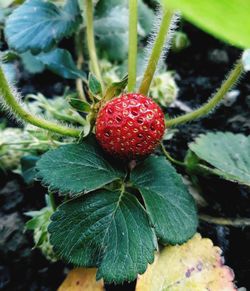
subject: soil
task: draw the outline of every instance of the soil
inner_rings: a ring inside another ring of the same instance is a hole
[[[49,263],[37,249],[32,249],[34,243],[30,232],[23,232],[24,224],[28,219],[23,212],[40,209],[44,206],[44,196],[47,190],[36,183],[31,186],[27,186],[18,175],[0,172],[0,290],[47,291],[56,290],[64,278],[69,267],[62,262],[54,263]],[[168,60],[169,69],[176,71],[177,75],[176,79],[180,90],[178,99],[190,107],[194,108],[206,101],[217,88],[240,54],[238,49],[226,45],[188,24],[184,23],[183,29],[190,39],[191,45],[178,54],[170,53]],[[179,127],[172,140],[166,142],[166,148],[175,159],[183,160],[189,143],[198,135],[207,131],[230,131],[236,133],[240,132],[249,135],[250,127],[250,75],[248,74],[237,87],[239,95],[232,105],[224,104],[206,118]],[[227,227],[201,222],[198,229],[204,237],[210,237],[215,244],[222,248],[226,263],[234,270],[236,283],[238,287],[250,288],[250,259],[249,255],[250,235],[249,227],[243,228]],[[222,217],[250,217],[250,191],[245,187],[214,177],[205,178],[199,176],[199,183],[201,191],[209,206],[202,210],[206,214]],[[65,84],[71,86],[72,82],[61,83],[61,79],[49,72],[32,77],[25,73],[21,74],[19,85],[20,89],[23,93],[30,93],[38,90],[46,95],[61,94]],[[134,290],[135,282],[121,286],[107,286],[107,290]],[[173,116],[182,113],[180,108],[175,107],[167,110],[168,115]]]

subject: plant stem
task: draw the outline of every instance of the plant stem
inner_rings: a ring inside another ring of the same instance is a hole
[[[82,37],[83,35],[81,28],[77,33],[75,37],[75,43],[77,59],[77,68],[80,70],[82,70],[83,62],[84,64],[83,51]],[[79,99],[83,101],[86,101],[86,98],[83,87],[83,83],[81,78],[77,78],[79,79],[76,79],[76,88],[79,95]]]
[[[166,40],[168,36],[168,32],[171,24],[172,16],[173,18],[173,13],[171,10],[163,8],[163,14],[161,23],[159,31],[156,37],[154,45],[148,63],[147,67],[144,73],[143,79],[140,86],[139,91],[142,95],[147,95],[155,72],[165,44]]]
[[[200,219],[209,223],[217,224],[221,225],[239,227],[250,226],[250,219],[248,218],[229,218],[217,217],[213,217],[208,215],[202,214],[200,214],[199,217]]]
[[[49,190],[49,195],[51,206],[54,212],[55,211],[56,211],[57,206],[56,208],[56,206],[54,194],[50,191]]]
[[[166,127],[176,126],[177,125],[185,123],[203,116],[207,114],[213,109],[215,108],[218,103],[222,100],[225,95],[235,84],[239,79],[241,75],[244,71],[243,67],[242,62],[240,59],[236,64],[234,68],[230,73],[217,92],[208,102],[196,110],[192,112],[183,115],[166,121],[165,123]]]
[[[138,9],[138,5],[137,0],[129,0],[129,47],[128,68],[128,90],[129,92],[133,92],[135,88],[136,82],[136,77],[137,57],[137,27]]]
[[[162,152],[164,153],[165,157],[173,163],[183,167],[185,167],[185,163],[181,162],[177,160],[176,160],[170,156],[170,155],[166,150],[163,144],[164,143],[159,144],[161,145]]]
[[[94,74],[97,78],[101,84],[101,85],[103,89],[103,82],[99,66],[98,61],[96,50],[94,35],[93,16],[93,4],[92,0],[85,0],[85,14],[86,24],[87,40],[89,56],[90,56],[91,66]]]
[[[60,134],[68,136],[77,137],[79,136],[81,131],[80,130],[71,128],[54,123],[43,119],[33,115],[23,109],[21,105],[18,102],[13,94],[11,89],[7,81],[3,72],[2,68],[0,66],[0,95],[3,99],[5,104],[9,107],[11,112],[12,112],[25,121],[31,124],[44,129]]]

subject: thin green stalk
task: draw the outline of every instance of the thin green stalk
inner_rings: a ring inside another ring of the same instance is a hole
[[[171,10],[167,9],[164,8],[163,13],[162,19],[159,31],[156,37],[155,41],[147,67],[145,72],[144,73],[143,79],[140,86],[139,91],[142,95],[147,95],[155,72],[164,47],[166,41],[168,36],[168,32],[171,24],[172,16],[173,18],[173,13]]]
[[[87,38],[88,50],[90,58],[91,66],[92,69],[94,74],[97,78],[101,84],[103,89],[103,82],[99,66],[98,61],[96,50],[94,35],[93,16],[93,1],[91,0],[85,0],[85,12],[86,26]]]
[[[223,99],[225,95],[235,84],[237,82],[244,71],[243,65],[241,60],[238,60],[234,68],[230,73],[227,79],[223,82],[221,86],[215,95],[205,104],[198,109],[191,112],[175,118],[166,121],[165,123],[166,127],[170,127],[185,123],[190,121],[201,117],[207,114],[213,109],[216,107],[219,102]]]
[[[250,226],[250,218],[231,218],[217,217],[213,217],[208,215],[202,214],[200,214],[199,217],[202,220],[209,223],[221,225],[227,226],[242,227]]]
[[[56,208],[56,206],[54,194],[50,191],[49,192],[49,197],[51,206],[54,212],[55,211],[56,211],[57,206]]]
[[[167,159],[171,162],[175,164],[180,166],[185,167],[185,163],[179,161],[171,157],[170,155],[166,150],[163,144],[163,143],[160,144],[161,146],[162,151]]]
[[[3,72],[2,68],[0,66],[0,95],[1,97],[12,112],[25,121],[31,124],[44,129],[60,134],[67,136],[77,137],[79,136],[81,131],[80,130],[71,128],[54,123],[43,119],[33,115],[23,109],[16,99],[12,92],[12,91],[7,81]]]
[[[137,57],[137,27],[138,9],[138,5],[137,0],[129,0],[129,47],[128,68],[128,90],[129,92],[133,92],[135,88],[136,82],[136,77]]]

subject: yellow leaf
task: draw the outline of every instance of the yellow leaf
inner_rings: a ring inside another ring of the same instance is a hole
[[[233,271],[227,266],[223,265],[223,257],[221,257],[222,250],[214,245],[210,239],[202,238],[200,234],[196,234],[195,236],[183,245],[169,246],[165,247],[160,253],[156,255],[155,262],[149,266],[146,272],[142,275],[138,276],[136,291],[208,291],[236,291],[237,289],[233,283],[234,277]]]
[[[93,268],[77,268],[72,270],[68,273],[68,274],[66,278],[59,288],[58,291],[104,291],[104,285],[103,280],[96,281],[96,272],[97,270]]]

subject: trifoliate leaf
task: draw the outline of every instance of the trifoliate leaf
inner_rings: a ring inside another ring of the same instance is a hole
[[[154,233],[150,226],[147,215],[145,211],[134,196],[130,194],[117,191],[99,190],[92,193],[70,201],[59,207],[52,217],[52,222],[49,227],[49,231],[51,235],[51,242],[56,253],[65,260],[78,266],[89,267],[98,267],[97,275],[97,279],[103,278],[105,282],[113,282],[120,283],[126,280],[130,281],[135,279],[138,273],[144,273],[148,263],[152,263],[154,258],[155,242],[155,238]]]
[[[97,270],[94,268],[75,268],[68,273],[66,278],[58,289],[58,291],[104,291],[104,284],[103,280],[96,281],[96,274]]]
[[[6,22],[5,33],[9,46],[21,53],[30,50],[35,53],[42,51],[48,51],[58,42],[63,38],[71,35],[76,29],[80,21],[80,14],[77,0],[68,0],[65,6],[61,9],[51,2],[40,0],[33,0],[31,1],[26,1],[16,9],[13,12],[8,18]]]
[[[138,187],[144,200],[148,214],[155,229],[158,238],[164,243],[176,244],[185,242],[189,238],[194,235],[197,225],[197,217],[195,205],[193,198],[188,192],[182,181],[180,176],[176,172],[174,168],[166,161],[164,157],[149,157],[132,171],[131,176],[131,180],[134,186]]]
[[[201,291],[205,290],[222,291],[236,291],[237,289],[233,283],[234,275],[231,269],[223,264],[223,259],[221,256],[221,248],[215,247],[210,239],[202,239],[200,235],[198,233],[186,243],[180,246],[167,246],[157,255],[154,263],[147,269],[146,273],[138,277],[136,288],[136,291],[180,291],[184,290]]]
[[[220,132],[212,133],[212,132],[205,135],[200,135],[193,143],[189,144],[189,148],[201,159],[212,165],[212,166],[216,168],[213,172],[221,176],[226,179],[250,186],[250,136],[245,136],[241,134],[235,134],[228,132]]]
[[[58,190],[63,194],[68,192],[71,196],[75,196],[80,193],[93,191],[113,181],[123,177],[126,175],[121,170],[110,164],[95,141],[90,138],[88,139],[84,139],[83,143],[79,144],[72,144],[64,145],[55,150],[49,151],[43,155],[37,164],[38,176],[49,188]]]
[[[84,72],[78,70],[69,51],[62,49],[57,48],[47,53],[42,53],[36,56],[36,60],[40,61],[45,67],[53,72],[58,75],[62,77],[67,79],[71,79],[84,78],[85,76]]]

